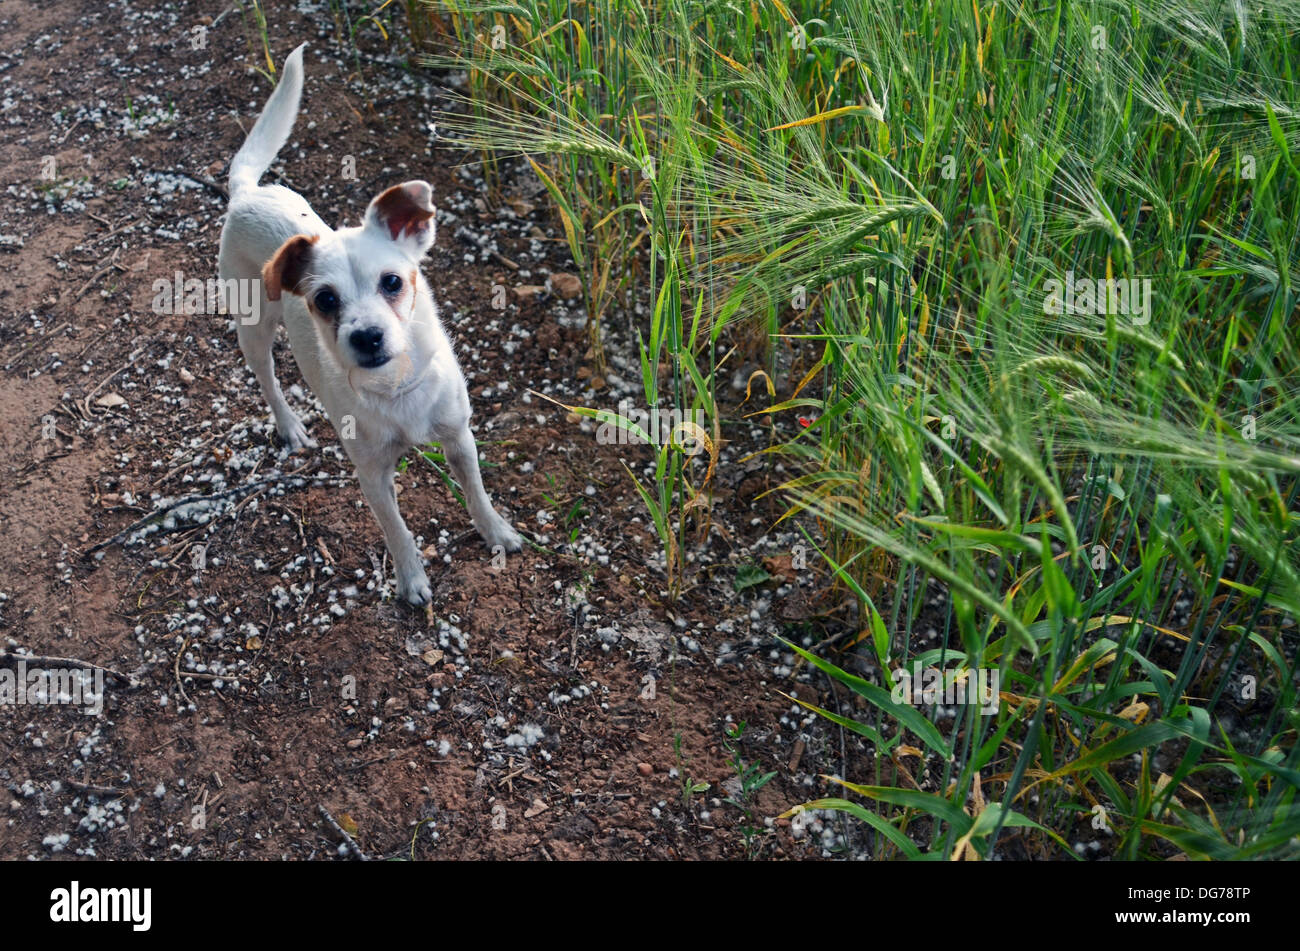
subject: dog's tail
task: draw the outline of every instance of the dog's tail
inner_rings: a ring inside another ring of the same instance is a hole
[[[229,189],[232,199],[240,191],[254,188],[287,140],[297,117],[303,84],[302,58],[305,42],[291,52],[285,62],[280,80],[242,146],[231,161],[229,176]]]

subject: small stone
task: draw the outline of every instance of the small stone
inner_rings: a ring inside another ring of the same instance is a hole
[[[637,770],[640,775],[644,777],[650,777],[653,773],[653,768],[651,764],[642,762],[637,765]]]
[[[577,298],[582,292],[582,282],[577,276],[564,272],[556,272],[549,277],[548,283],[553,293],[561,299],[567,300]]]

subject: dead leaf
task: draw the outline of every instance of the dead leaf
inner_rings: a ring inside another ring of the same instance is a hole
[[[793,556],[789,554],[783,554],[764,558],[762,564],[773,579],[782,582],[787,582],[795,578],[795,571],[793,567]]]
[[[1150,709],[1149,705],[1141,701],[1135,701],[1120,711],[1119,716],[1129,720],[1135,723],[1142,723]]]

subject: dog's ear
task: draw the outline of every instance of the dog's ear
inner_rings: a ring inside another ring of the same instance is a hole
[[[262,276],[267,299],[271,301],[279,301],[284,290],[296,294],[301,293],[298,288],[306,272],[309,260],[311,247],[318,241],[318,236],[301,234],[287,239],[263,267]]]
[[[433,243],[436,230],[435,209],[432,203],[432,187],[424,181],[414,180],[388,189],[373,200],[367,210],[365,222],[366,227],[378,230],[393,241],[406,245],[417,257],[423,255]]]

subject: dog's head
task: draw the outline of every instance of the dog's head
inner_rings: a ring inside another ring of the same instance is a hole
[[[320,325],[321,336],[342,368],[350,373],[355,368],[371,372],[395,360],[408,369],[412,322],[430,302],[421,300],[420,260],[434,241],[435,226],[431,187],[424,181],[412,181],[388,189],[371,202],[361,227],[342,229],[326,235],[297,235],[287,240],[263,267],[264,286],[268,300],[279,300],[283,291],[299,295]]]

